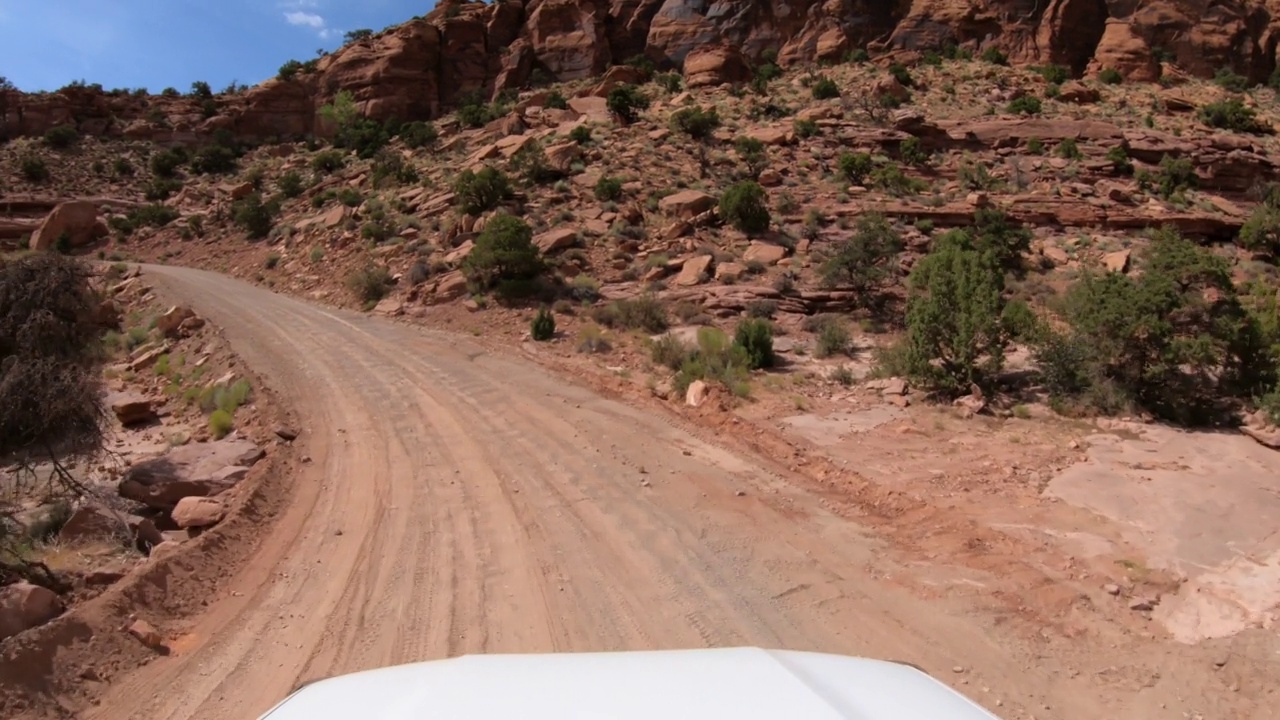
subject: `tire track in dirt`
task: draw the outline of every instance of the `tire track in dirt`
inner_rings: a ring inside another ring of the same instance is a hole
[[[747,643],[905,659],[947,678],[953,664],[999,688],[1007,711],[1029,708],[1040,718],[1119,716],[1125,697],[1100,697],[1092,685],[1061,672],[1061,665],[957,603],[925,603],[862,571],[883,548],[863,530],[822,510],[820,500],[788,485],[786,471],[763,458],[738,456],[687,434],[671,418],[643,413],[554,378],[530,363],[486,354],[467,339],[307,305],[209,272],[155,267],[150,275],[222,327],[236,351],[288,401],[306,429],[303,448],[313,459],[296,478],[295,503],[272,528],[253,562],[193,625],[183,653],[159,659],[118,682],[86,718],[253,718],[305,680],[371,667],[476,652],[666,648]]]

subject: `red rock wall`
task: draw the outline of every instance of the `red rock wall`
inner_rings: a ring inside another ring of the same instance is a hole
[[[774,49],[784,64],[840,59],[851,49],[869,46],[876,50],[923,51],[954,43],[976,48],[1000,46],[1016,64],[1059,63],[1085,75],[1114,67],[1133,80],[1153,80],[1159,75],[1158,57],[1170,58],[1184,70],[1206,77],[1226,66],[1259,82],[1274,70],[1280,0],[817,0],[505,0],[485,4],[446,0],[429,14],[345,47],[320,61],[318,71],[286,81],[272,79],[238,96],[220,98],[220,113],[206,121],[197,102],[183,98],[142,97],[76,88],[34,95],[0,91],[0,134],[29,136],[70,121],[87,132],[179,142],[223,127],[241,135],[265,138],[315,133],[317,109],[340,90],[350,90],[371,117],[432,118],[452,107],[463,94],[523,87],[536,72],[561,81],[589,77],[642,52],[660,65],[679,68],[692,50],[716,45],[737,47],[748,59]]]

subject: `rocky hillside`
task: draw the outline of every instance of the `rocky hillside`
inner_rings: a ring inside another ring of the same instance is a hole
[[[445,0],[429,14],[364,38],[316,61],[292,64],[278,77],[246,91],[199,97],[160,96],[74,85],[54,93],[26,94],[0,88],[0,135],[39,135],[57,125],[74,124],[85,133],[179,142],[222,129],[255,139],[308,135],[323,130],[316,110],[341,90],[350,90],[373,119],[433,119],[468,97],[593,76],[639,55],[661,68],[701,67],[705,83],[748,80],[749,67],[773,52],[782,66],[846,60],[865,51],[907,59],[955,45],[974,53],[997,49],[1016,65],[1058,64],[1083,77],[1114,69],[1130,80],[1157,80],[1167,64],[1204,78],[1228,68],[1256,84],[1274,72],[1278,0],[1155,0],[1140,3],[1129,0],[799,0],[795,2],[731,0],[710,4],[680,0],[503,0],[489,4]]]

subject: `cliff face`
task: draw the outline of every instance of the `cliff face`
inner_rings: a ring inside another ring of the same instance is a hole
[[[446,1],[429,14],[350,45],[320,60],[316,71],[285,80],[272,79],[239,95],[220,97],[218,113],[207,120],[192,99],[105,93],[84,88],[32,95],[0,90],[0,130],[10,135],[38,134],[55,125],[75,122],[83,132],[178,141],[224,128],[246,137],[305,135],[316,130],[316,109],[340,90],[350,90],[373,118],[434,118],[465,94],[525,86],[534,77],[569,80],[598,75],[611,65],[642,53],[660,66],[680,68],[692,50],[715,44],[737,46],[748,59],[774,49],[783,65],[839,59],[854,48],[870,47],[875,51],[924,51],[952,43],[974,48],[999,47],[1018,64],[1057,63],[1087,75],[1112,67],[1134,80],[1156,80],[1161,59],[1196,75],[1209,76],[1224,66],[1259,82],[1275,70],[1279,0],[501,0],[487,4]]]

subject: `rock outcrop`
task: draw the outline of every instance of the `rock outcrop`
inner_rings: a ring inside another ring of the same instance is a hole
[[[175,448],[165,455],[135,464],[125,474],[118,489],[120,496],[158,509],[171,510],[184,498],[213,496],[230,489],[247,474],[248,468],[263,456],[263,451],[251,441],[240,439],[230,439],[214,442],[193,444]]]
[[[373,118],[410,120],[436,117],[466,97],[487,96],[541,79],[574,80],[598,74],[639,54],[660,66],[692,71],[694,82],[737,82],[766,51],[775,52],[783,65],[838,60],[855,48],[911,53],[957,44],[975,50],[999,47],[1017,64],[1064,64],[1080,75],[1113,68],[1133,80],[1154,79],[1169,67],[1206,77],[1228,67],[1254,81],[1264,80],[1276,66],[1277,0],[1222,0],[1212,3],[1165,0],[1137,3],[1127,0],[906,0],[892,4],[875,0],[797,0],[793,2],[733,0],[711,3],[682,0],[515,0],[487,4],[445,0],[430,13],[345,46],[286,79],[274,78],[246,91],[217,96],[211,118],[199,98],[155,96],[77,84],[52,93],[27,94],[0,89],[0,135],[38,135],[59,124],[76,124],[81,132],[165,141],[190,141],[223,128],[245,137],[287,137],[326,132],[317,110],[339,91],[351,91],[362,111]]]

